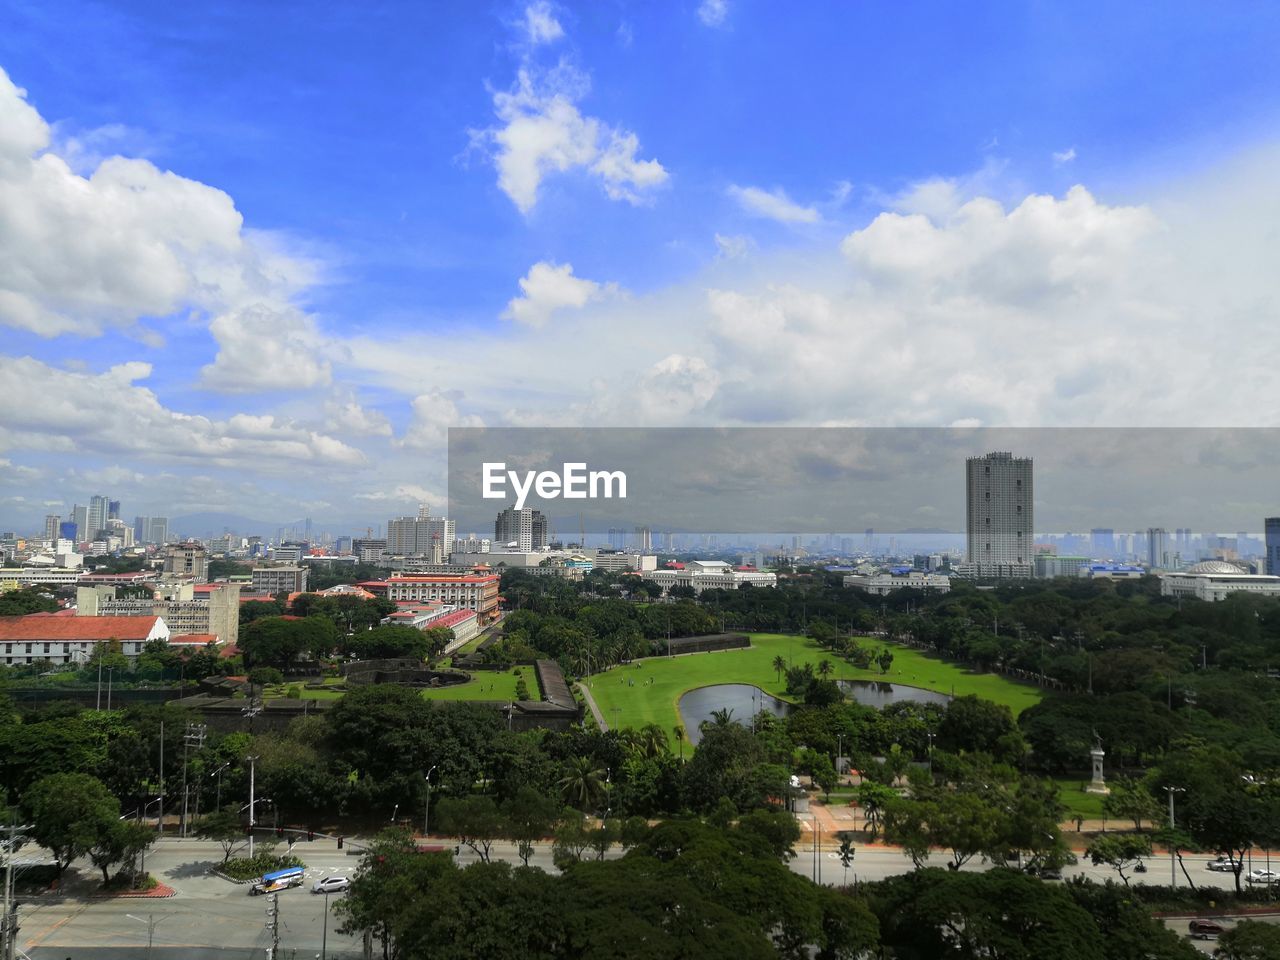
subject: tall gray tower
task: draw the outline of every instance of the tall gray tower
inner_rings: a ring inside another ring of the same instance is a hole
[[[969,572],[976,577],[1031,577],[1033,568],[1033,461],[1029,458],[1015,458],[1010,452],[993,452],[984,456],[969,458],[966,463],[967,543],[966,558]]]

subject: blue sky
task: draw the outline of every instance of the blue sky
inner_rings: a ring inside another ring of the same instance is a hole
[[[52,409],[0,415],[0,524],[23,528],[98,491],[123,497],[127,513],[221,510],[266,517],[382,518],[443,494],[443,428],[452,425],[781,423],[1273,425],[1280,416],[1252,365],[1273,345],[1275,289],[1265,254],[1276,197],[1278,8],[1266,5],[1019,3],[770,4],[740,0],[676,3],[237,4],[71,3],[0,4],[0,188],[0,302],[6,396],[58,397]],[[1210,413],[1197,399],[1207,383],[1231,397]],[[1154,365],[1149,377],[1133,376],[1136,356]]]

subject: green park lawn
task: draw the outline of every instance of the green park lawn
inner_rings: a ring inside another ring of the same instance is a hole
[[[516,699],[517,671],[521,671],[531,696],[535,699],[539,696],[535,670],[532,665],[516,666],[506,672],[488,671],[473,671],[471,681],[460,685],[423,690],[422,694],[426,699],[454,701],[508,701]]]
[[[1091,820],[1104,819],[1103,806],[1103,795],[1086,793],[1083,786],[1088,778],[1054,778],[1060,790],[1061,799],[1068,811],[1068,817],[1079,816]]]
[[[751,683],[780,698],[786,699],[783,685],[771,663],[779,655],[793,664],[830,659],[835,669],[832,679],[878,680],[919,687],[956,696],[971,694],[1008,706],[1015,715],[1039,701],[1042,693],[1034,686],[1016,683],[994,674],[980,674],[900,645],[867,637],[860,641],[877,649],[887,646],[895,656],[889,671],[883,675],[877,667],[862,670],[825,651],[809,638],[774,634],[751,634],[750,648],[642,660],[616,667],[592,677],[589,688],[608,726],[637,727],[653,722],[670,732],[679,721],[678,698],[691,689],[719,683]]]

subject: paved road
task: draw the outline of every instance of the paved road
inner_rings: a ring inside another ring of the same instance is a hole
[[[146,956],[149,917],[154,925],[153,960],[224,960],[265,957],[271,936],[266,924],[267,899],[248,895],[248,885],[235,885],[207,873],[221,858],[220,846],[212,841],[164,839],[147,856],[147,870],[177,892],[169,899],[96,899],[89,897],[94,873],[86,862],[73,868],[83,880],[69,883],[65,898],[32,897],[20,908],[20,947],[33,960],[121,960]],[[337,851],[334,841],[299,842],[293,850],[307,863],[307,886],[279,894],[281,957],[315,958],[324,946],[327,959],[344,960],[364,955],[357,939],[339,934],[332,914],[325,934],[325,898],[308,892],[311,882],[324,875],[351,875],[360,860],[351,850]],[[834,844],[821,844],[815,860],[811,833],[803,837],[789,866],[794,872],[830,884],[879,879],[911,871],[911,861],[895,848],[859,845],[852,865],[846,873]],[[1188,867],[1198,886],[1232,887],[1231,876],[1206,870],[1207,857],[1188,858]],[[1115,878],[1114,871],[1084,863],[1064,869],[1065,877],[1081,874],[1099,881]],[[553,873],[550,844],[538,844],[530,864]],[[1168,883],[1168,860],[1152,863],[1144,879]],[[496,843],[491,851],[493,858],[519,862],[512,844]],[[457,860],[464,865],[478,857],[464,846]],[[972,861],[963,868],[968,871],[985,869],[981,861]],[[1173,928],[1185,933],[1186,921],[1170,921]],[[946,858],[936,853],[933,861],[941,865]],[[612,859],[622,854],[616,848],[607,855]]]

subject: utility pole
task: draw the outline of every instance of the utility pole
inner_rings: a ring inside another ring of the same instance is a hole
[[[424,805],[424,826],[423,833],[424,839],[429,836],[429,810],[431,786],[430,781],[431,774],[436,770],[438,765],[433,765],[427,772],[424,777],[426,788],[426,801]],[[326,901],[326,910],[327,908],[327,899]]]
[[[1171,870],[1171,888],[1176,888],[1176,861],[1177,845],[1172,834],[1175,829],[1174,794],[1184,792],[1184,788],[1167,785],[1165,788],[1168,794],[1169,810],[1170,844]]]
[[[188,799],[189,795],[188,778],[188,748],[194,746],[198,749],[203,747],[206,730],[205,725],[189,722],[186,726],[183,745],[183,801],[180,832],[183,838],[187,837],[188,819]]]
[[[3,846],[5,854],[5,872],[3,882],[3,912],[0,916],[0,960],[13,960],[15,952],[17,935],[19,930],[16,913],[17,905],[13,897],[13,858],[16,851],[18,832],[27,828],[10,823],[8,830],[8,837]]]
[[[159,778],[160,782],[158,812],[157,829],[158,833],[163,834],[164,800],[164,721],[160,721],[160,745]]]
[[[254,827],[256,822],[255,817],[255,764],[257,757],[253,755],[247,757],[250,763],[250,788],[249,811],[249,858],[252,860],[254,856]]]
[[[278,893],[272,893],[267,911],[267,918],[266,927],[271,933],[271,946],[268,950],[268,960],[274,960],[278,956],[279,944],[279,918]]]

